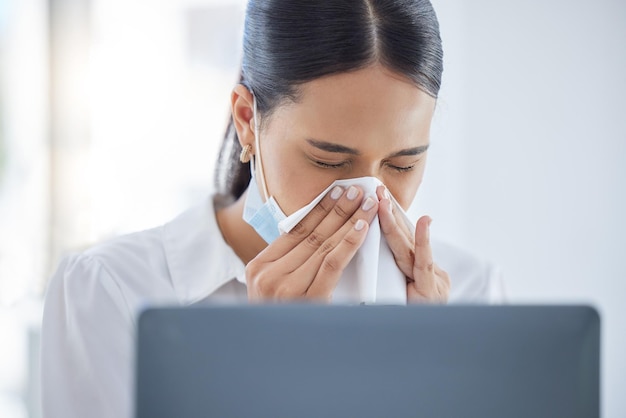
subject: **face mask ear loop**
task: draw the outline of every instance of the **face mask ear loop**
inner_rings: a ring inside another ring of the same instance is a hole
[[[253,118],[254,124],[255,146],[256,150],[255,155],[251,162],[253,171],[255,170],[255,161],[258,157],[259,172],[260,180],[265,202],[269,199],[270,195],[269,195],[265,179],[264,171],[262,162],[261,158],[260,137],[257,114],[257,105],[256,96],[252,92],[253,98]]]

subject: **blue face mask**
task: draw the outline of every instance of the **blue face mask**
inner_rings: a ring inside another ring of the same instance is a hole
[[[254,174],[254,169],[251,163],[252,178],[247,189],[247,194],[244,206],[243,219],[268,243],[273,242],[280,234],[278,226],[279,222],[287,217],[282,211],[273,197],[269,197],[264,204]]]
[[[280,233],[278,226],[279,222],[286,218],[275,199],[269,195],[265,181],[261,157],[258,125],[257,120],[256,98],[253,95],[254,111],[253,115],[254,121],[255,144],[256,152],[250,163],[251,171],[251,180],[248,186],[246,198],[244,205],[243,215],[243,219],[269,244],[279,237]],[[258,161],[260,178],[261,183],[265,197],[264,203],[255,175],[255,165]]]

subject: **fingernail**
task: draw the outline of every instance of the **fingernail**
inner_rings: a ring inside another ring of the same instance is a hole
[[[389,213],[393,214],[394,211],[393,206],[394,206],[392,202],[390,201],[389,200],[388,205]]]
[[[363,204],[362,207],[363,210],[366,211],[370,210],[375,204],[374,200],[370,197],[368,197]]]
[[[362,230],[365,226],[365,221],[360,219],[355,223],[354,229],[358,231]]]
[[[390,194],[387,188],[385,188],[383,193],[385,198],[389,200],[391,199]]]
[[[358,189],[356,187],[352,186],[350,186],[347,193],[347,197],[349,200],[353,200],[357,197],[358,193]]]
[[[340,198],[343,193],[343,189],[339,186],[335,186],[331,192],[331,196],[330,194],[331,199],[336,200]]]

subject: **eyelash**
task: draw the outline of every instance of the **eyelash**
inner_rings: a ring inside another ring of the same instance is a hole
[[[337,169],[342,168],[348,164],[350,163],[348,162],[344,162],[336,164],[331,164],[320,161],[314,161],[315,164],[321,168],[328,169]],[[389,167],[398,172],[402,173],[411,171],[415,166],[415,164],[410,166],[402,167],[392,165],[388,165]]]
[[[318,166],[322,168],[331,169],[336,169],[344,167],[344,166],[349,163],[345,162],[344,162],[336,164],[331,164],[320,161],[314,161],[314,163]]]
[[[401,167],[390,165],[391,168],[399,172],[407,172],[412,170],[415,166],[416,165],[405,166],[407,167]]]

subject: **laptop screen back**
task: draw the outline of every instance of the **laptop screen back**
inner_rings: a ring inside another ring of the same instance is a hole
[[[296,418],[345,417],[535,417],[599,418],[599,317],[593,308],[572,306],[363,306],[353,307],[297,305],[267,306],[156,308],[144,311],[140,317],[137,355],[136,418],[179,417]]]

